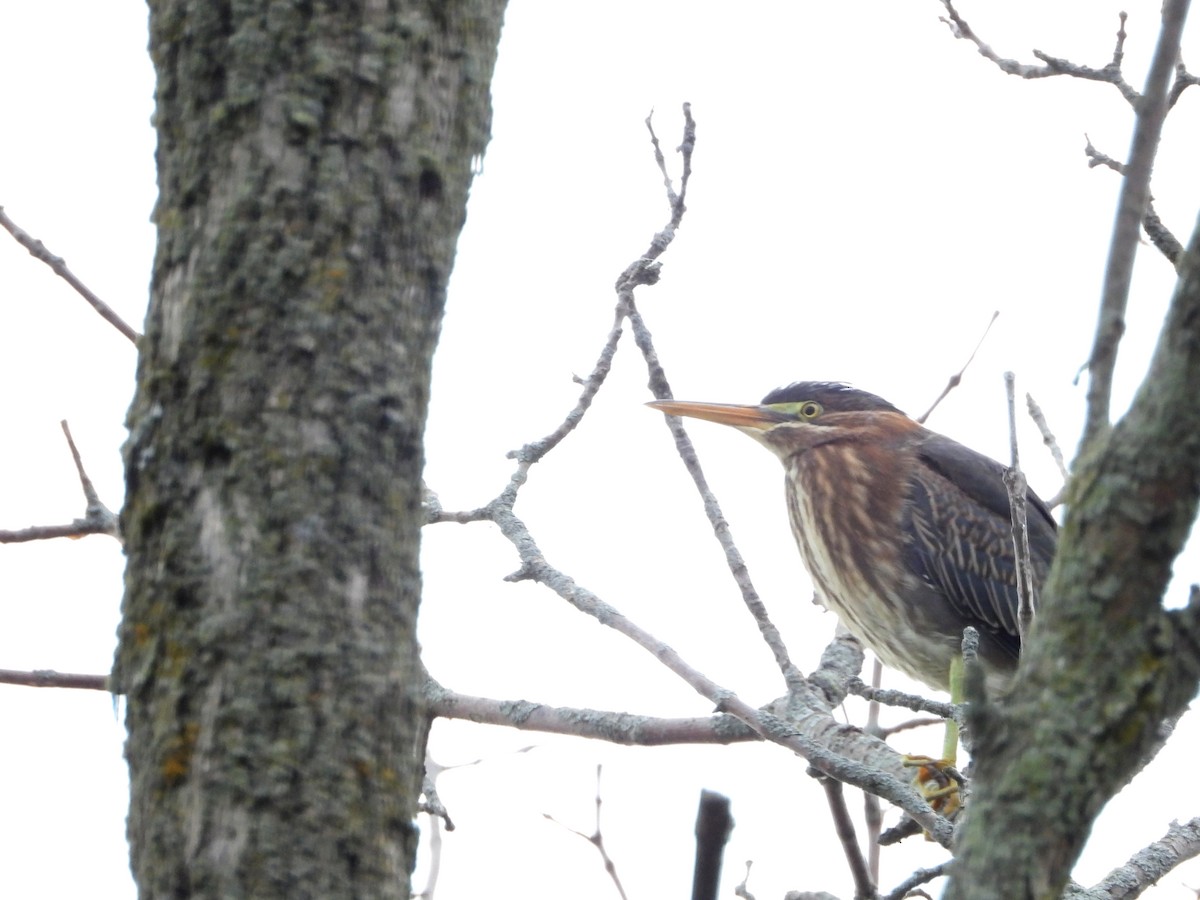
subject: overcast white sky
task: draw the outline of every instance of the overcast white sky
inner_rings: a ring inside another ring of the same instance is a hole
[[[1083,133],[1116,158],[1126,151],[1132,115],[1112,87],[1055,79],[1027,83],[1001,74],[940,24],[941,3],[614,2],[598,5],[512,0],[496,72],[494,137],[474,189],[437,361],[426,474],[448,508],[478,506],[499,492],[511,468],[504,452],[552,430],[575,399],[572,375],[590,370],[611,323],[613,281],[667,217],[642,119],[653,108],[664,148],[678,143],[680,103],[691,101],[699,130],[688,214],[658,284],[638,297],[679,398],[748,402],[793,379],[845,379],[920,414],[969,353],[994,309],[1002,313],[964,381],[929,424],[993,456],[1007,458],[1002,371],[1039,399],[1069,456],[1076,443],[1084,392],[1072,382],[1089,346],[1118,179],[1085,165]],[[727,897],[753,858],[752,892],[765,899],[793,888],[852,893],[818,788],[779,747],[637,749],[440,722],[431,744],[440,763],[485,762],[444,776],[441,790],[459,828],[446,838],[438,896],[614,897],[592,849],[542,815],[591,831],[595,764],[605,764],[605,837],[631,897],[680,896],[690,883],[693,815],[701,787],[729,793],[737,823],[726,859]],[[143,5],[48,1],[0,4],[0,204],[131,322],[141,325],[153,248],[153,86]],[[518,506],[551,561],[665,640],[707,674],[755,703],[782,692],[769,656],[744,612],[658,415],[647,411],[644,368],[629,344],[584,425],[534,472]],[[531,585],[503,583],[516,558],[491,526],[428,529],[423,637],[428,668],[448,686],[468,693],[668,715],[706,715],[708,705],[640,651]],[[68,418],[101,495],[115,508],[123,495],[119,452],[135,362],[132,346],[8,238],[0,239],[1,528],[70,521],[84,505],[57,421]],[[123,836],[126,788],[119,718],[105,695],[0,687],[0,774],[6,814],[0,818],[0,897],[133,897]],[[124,561],[112,540],[0,547],[0,668],[103,672],[111,665]],[[810,669],[835,623],[815,607],[786,522],[777,462],[734,431],[700,423],[691,430],[758,587],[797,660]],[[1108,809],[1076,877],[1087,884],[1200,807],[1192,760],[1199,730],[1193,713],[1161,760]],[[1119,4],[963,0],[959,11],[1003,54],[1033,62],[1032,47],[1099,67],[1110,58]],[[1170,118],[1153,188],[1161,216],[1185,240],[1196,217],[1197,91]],[[1149,247],[1140,262],[1119,374],[1118,403],[1126,403],[1142,374],[1173,283],[1170,267]],[[1129,1],[1128,80],[1141,87],[1160,4]],[[1050,496],[1060,484],[1032,426],[1022,422],[1023,454],[1035,489]],[[944,856],[935,846],[885,853],[883,886]],[[1200,868],[1195,862],[1164,879],[1151,897],[1192,899]],[[1200,577],[1200,558],[1189,552],[1177,565],[1174,602]],[[897,747],[932,752],[939,734],[907,732]]]

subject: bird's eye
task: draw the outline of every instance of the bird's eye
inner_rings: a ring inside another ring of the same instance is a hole
[[[803,420],[809,420],[814,419],[823,413],[823,406],[818,402],[809,400],[771,404],[771,408],[777,410],[781,413]]]

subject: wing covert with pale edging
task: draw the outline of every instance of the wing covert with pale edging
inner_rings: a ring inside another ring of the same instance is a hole
[[[924,466],[918,465],[910,478],[906,556],[911,569],[937,590],[966,618],[975,620],[1007,656],[1018,657],[1020,647],[1017,620],[1018,600],[1009,501],[1003,477],[1007,467],[944,436],[929,432],[916,451]],[[1057,527],[1044,502],[1031,489],[1027,495],[1027,520],[1035,583],[1043,582],[1054,555]]]

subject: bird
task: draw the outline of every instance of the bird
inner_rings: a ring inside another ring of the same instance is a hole
[[[916,422],[883,398],[840,382],[800,381],[770,392],[756,406],[665,400],[647,404],[669,415],[699,418],[735,427],[773,452],[783,464],[788,514],[793,534],[820,601],[887,666],[938,690],[951,692],[951,669],[961,665],[961,642],[966,625],[979,631],[979,659],[989,692],[1006,693],[1020,655],[1016,562],[1004,465]],[[1025,503],[1035,597],[1052,563],[1058,528],[1046,503],[1030,489]]]

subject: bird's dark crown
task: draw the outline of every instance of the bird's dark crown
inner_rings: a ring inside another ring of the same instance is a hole
[[[902,412],[887,401],[878,396],[838,382],[817,382],[801,381],[773,390],[762,399],[762,406],[785,403],[798,403],[811,400],[820,404],[828,412],[882,411],[897,413]]]

